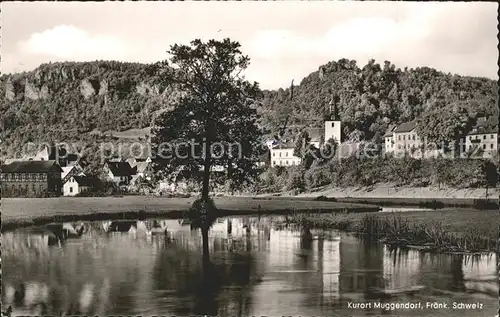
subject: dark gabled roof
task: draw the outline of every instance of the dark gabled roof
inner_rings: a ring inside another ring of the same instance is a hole
[[[112,162],[107,162],[107,165],[112,174],[116,177],[126,176],[130,176],[135,174],[135,169],[132,168],[128,162],[121,161],[115,162],[116,161]]]
[[[13,162],[9,164],[2,167],[2,173],[46,173],[50,171],[54,171],[63,172],[60,166],[54,160],[44,161],[36,161],[21,161]]]
[[[470,135],[489,134],[498,133],[498,126],[476,126],[467,134]]]
[[[99,181],[97,178],[88,176],[83,176],[83,175],[81,176],[73,176],[73,178],[80,186],[84,186],[91,187],[99,183]]]
[[[413,120],[415,121],[412,121],[400,124],[393,132],[396,133],[404,133],[413,131],[416,127],[417,125],[417,121]]]
[[[66,156],[66,160],[69,162],[75,162],[79,160],[79,158],[77,154],[69,154]]]

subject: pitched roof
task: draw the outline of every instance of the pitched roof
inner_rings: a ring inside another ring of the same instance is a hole
[[[150,164],[149,162],[144,161],[140,161],[136,163],[136,167],[137,173],[144,173]]]
[[[53,160],[49,161],[21,161],[13,162],[7,165],[2,167],[2,173],[46,173],[53,170],[63,172],[60,166]]]
[[[77,154],[73,154],[69,153],[71,154],[67,154],[66,159],[69,162],[76,162],[80,159],[79,158]]]
[[[63,178],[74,169],[77,167],[74,166],[65,166],[67,167],[62,167],[62,173],[61,177]]]
[[[135,174],[135,172],[128,162],[118,161],[119,162],[113,161],[111,162],[107,162],[107,165],[112,174],[116,177],[119,176],[130,176],[134,174]]]
[[[127,164],[128,162],[131,167],[132,167],[136,166],[138,161],[134,158],[133,157],[129,158],[126,160]]]
[[[406,122],[399,125],[393,132],[396,133],[404,133],[413,131],[416,127],[417,126],[417,122],[415,119],[414,121]]]
[[[498,118],[496,117],[484,118],[486,117],[480,117],[479,119],[478,117],[476,124],[468,134],[469,135],[483,134],[498,133]]]
[[[98,184],[99,180],[97,178],[88,176],[81,175],[79,176],[73,176],[73,179],[81,186],[86,186],[90,187],[94,185]]]
[[[498,133],[498,126],[476,126],[467,134],[469,135],[488,134]]]

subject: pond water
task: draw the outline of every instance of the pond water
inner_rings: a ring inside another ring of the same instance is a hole
[[[420,211],[435,211],[436,209],[429,208],[415,207],[381,207],[380,213],[381,212],[401,212]]]
[[[340,232],[279,230],[273,228],[271,217],[233,217],[218,220],[209,233],[210,263],[203,262],[201,234],[176,220],[77,223],[16,230],[2,234],[2,254],[3,266],[2,303],[13,307],[13,315],[53,314],[104,315],[170,315],[183,316],[204,314],[227,316],[495,316],[498,309],[498,283],[495,255],[474,256],[422,253],[418,251],[390,250],[381,244]],[[376,306],[383,303],[423,305],[422,307],[404,308],[392,310]],[[469,304],[478,303],[478,309],[453,309],[453,302]],[[448,303],[448,308],[433,309],[425,303]],[[356,309],[355,304],[364,304],[372,307]]]

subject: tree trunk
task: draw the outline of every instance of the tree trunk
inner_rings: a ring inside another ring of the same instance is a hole
[[[205,145],[205,150],[203,178],[202,197],[200,197],[204,200],[208,200],[209,196],[210,186],[209,188],[210,183],[210,179],[211,157],[211,150],[212,140],[213,126],[212,122],[209,118],[207,125]]]
[[[210,165],[209,160],[205,159],[204,170],[203,175],[203,179],[202,196],[201,198],[206,201],[209,197],[209,191],[210,171]]]
[[[203,252],[202,257],[203,255],[203,263],[204,265],[208,265],[210,261],[209,249],[208,236],[208,231],[209,231],[208,227],[204,226],[202,226],[201,230],[202,234],[202,238]]]

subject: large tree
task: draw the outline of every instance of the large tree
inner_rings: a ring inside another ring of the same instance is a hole
[[[255,105],[260,93],[258,84],[248,82],[242,74],[249,64],[249,58],[240,52],[240,43],[225,39],[221,41],[212,40],[205,42],[194,40],[188,45],[173,45],[169,51],[170,59],[156,64],[153,69],[164,84],[176,86],[183,93],[178,101],[159,115],[155,121],[152,131],[152,146],[157,169],[164,175],[177,175],[180,170],[184,176],[200,182],[202,186],[201,199],[194,207],[202,210],[214,207],[209,198],[211,183],[228,180],[236,187],[255,180],[257,173],[256,163],[260,144],[261,131],[257,124],[258,116]],[[207,233],[215,215],[206,215],[202,213],[201,218],[195,221],[202,227],[202,232]],[[213,167],[224,167],[226,175],[225,179],[211,177]]]

